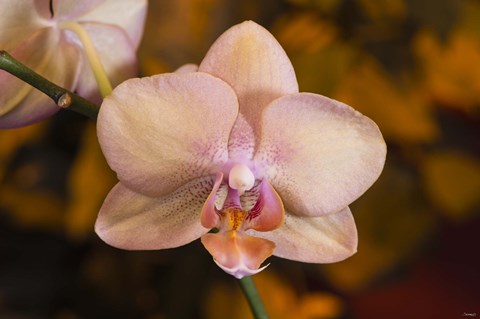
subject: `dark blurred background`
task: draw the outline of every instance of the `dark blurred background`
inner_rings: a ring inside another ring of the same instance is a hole
[[[157,1],[151,0],[143,43],[138,51],[141,76],[170,72],[185,63],[199,63],[213,41],[230,26],[247,19],[256,21],[271,31],[285,49],[295,67],[301,90],[323,94],[349,104],[376,121],[385,137],[389,151],[384,172],[375,185],[351,207],[360,233],[358,254],[343,262],[329,265],[309,265],[271,257],[269,269],[254,277],[271,317],[283,319],[351,318],[355,319],[456,318],[480,316],[480,256],[479,251],[480,213],[480,0],[303,0],[265,1],[203,0]],[[198,241],[178,249],[147,252],[130,252],[114,249],[101,242],[93,232],[93,224],[103,199],[117,180],[106,164],[97,144],[94,123],[75,114],[64,111],[45,122],[21,129],[0,131],[0,318],[43,319],[73,319],[252,318],[235,279],[221,271]]]

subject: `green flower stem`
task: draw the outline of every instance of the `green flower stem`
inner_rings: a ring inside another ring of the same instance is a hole
[[[8,72],[46,94],[48,96],[60,107],[66,109],[71,110],[86,116],[95,120],[98,114],[99,106],[51,82],[21,63],[5,51],[3,49],[0,53],[0,68]]]
[[[243,278],[239,280],[242,290],[247,299],[255,319],[268,319],[268,316],[257,290],[252,278],[249,276]]]

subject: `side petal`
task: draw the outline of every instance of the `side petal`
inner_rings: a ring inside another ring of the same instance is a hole
[[[209,231],[200,225],[200,210],[208,195],[213,185],[213,177],[206,177],[190,182],[169,195],[159,198],[153,198],[145,196],[130,190],[120,183],[116,185],[108,195],[99,213],[94,229],[101,239],[110,245],[118,248],[130,250],[147,250],[172,248],[187,244]]]
[[[350,210],[347,206],[340,212],[320,217],[300,217],[287,212],[284,224],[279,228],[270,232],[258,232],[251,230],[247,231],[250,235],[268,239],[275,243],[276,247],[273,255],[283,258],[304,262],[315,263],[330,263],[340,261],[353,255],[357,249],[358,238],[355,223]]]
[[[270,257],[275,248],[275,244],[267,239],[249,236],[241,232],[231,231],[220,233],[213,234],[213,233],[204,234],[201,238],[202,243],[213,257],[218,266],[228,273],[240,279],[241,278],[255,274],[266,268],[267,266],[260,268],[260,265],[264,262],[266,258]]]
[[[376,124],[347,105],[320,95],[305,93],[301,93],[280,98],[272,103],[264,112],[261,141],[255,159],[258,167],[262,167],[266,176],[280,195],[287,210],[298,215],[319,216],[340,210],[351,203],[367,190],[379,176],[383,168],[386,154],[386,145]]]
[[[227,144],[230,131],[238,112],[238,104],[233,90],[224,82],[208,74],[196,72],[194,73],[170,73],[139,79],[127,80],[116,88],[104,101],[101,107],[97,124],[99,141],[108,163],[117,174],[120,181],[132,189],[146,195],[157,196],[167,194],[189,181],[200,176],[213,175],[219,171],[219,166],[228,160]]]
[[[94,46],[97,51],[108,78],[114,87],[126,80],[136,76],[137,74],[137,61],[135,48],[124,30],[116,26],[99,23],[81,23],[82,26],[90,36]],[[82,70],[76,91],[82,96],[96,101],[100,104],[101,100],[98,90],[98,86],[92,71],[85,56],[83,57],[85,66]],[[75,34],[67,30],[65,33],[69,40],[77,44],[81,49],[82,45]]]
[[[239,99],[240,113],[244,115],[249,125],[253,127],[256,133],[259,129],[259,119],[264,108],[272,101],[280,96],[298,92],[298,86],[293,68],[284,50],[273,36],[266,29],[252,21],[246,21],[231,28],[221,35],[212,46],[199,66],[199,71],[209,73],[224,80],[233,87]]]

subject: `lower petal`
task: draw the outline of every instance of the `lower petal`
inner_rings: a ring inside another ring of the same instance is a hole
[[[118,248],[130,250],[146,250],[172,248],[184,245],[198,238],[208,231],[200,223],[199,212],[213,186],[213,177],[207,177],[194,180],[168,195],[160,198],[153,198],[142,195],[128,189],[120,183],[116,185],[108,195],[101,209],[94,229],[101,239],[110,245]]]
[[[350,209],[347,207],[337,213],[327,215],[320,217],[300,217],[287,213],[284,224],[279,228],[270,232],[266,232],[246,231],[251,235],[265,238],[273,241],[276,245],[274,255],[279,257],[303,262],[316,263],[330,263],[343,260],[351,256],[356,252],[358,239],[355,223],[352,215]]]
[[[214,234],[212,233],[205,234],[201,238],[202,243],[212,256],[219,267],[228,273],[238,278],[241,278],[255,274],[263,270],[267,266],[260,268],[260,265],[274,252],[275,244],[269,240],[261,238],[250,236],[238,231],[228,231]]]

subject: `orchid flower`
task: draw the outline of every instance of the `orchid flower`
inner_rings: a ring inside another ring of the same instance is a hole
[[[368,189],[378,177],[384,165],[387,148],[376,124],[347,105],[317,94],[300,93],[292,65],[280,45],[268,31],[254,22],[248,21],[228,29],[212,46],[198,68],[189,64],[178,72],[124,81],[104,101],[100,110],[97,127],[99,140],[106,159],[120,180],[106,198],[96,222],[96,233],[109,245],[128,250],[162,249],[180,246],[199,238],[221,268],[237,278],[254,274],[262,270],[262,263],[271,255],[311,263],[327,263],[341,260],[356,252],[358,234],[348,205]]]
[[[100,100],[96,80],[105,83],[109,83],[108,79],[97,78],[107,75],[114,85],[134,76],[136,72],[136,58],[135,51],[139,44],[143,30],[147,4],[146,0],[85,0],[81,1],[71,0],[5,0],[0,2],[0,49],[7,51],[17,59],[52,82],[77,93],[87,98]],[[24,126],[41,120],[57,112],[60,108],[46,96],[32,87],[4,71],[0,71],[0,128],[10,128]]]

